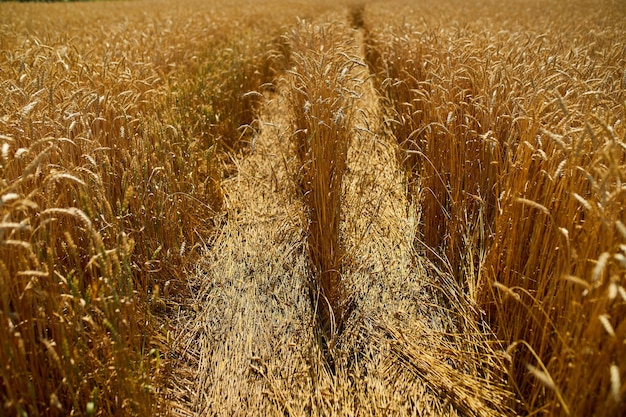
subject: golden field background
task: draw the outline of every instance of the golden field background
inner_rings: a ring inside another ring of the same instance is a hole
[[[626,390],[626,186],[626,10],[622,1],[477,1],[312,2],[280,0],[241,2],[187,0],[50,4],[0,3],[0,414],[5,415],[551,415],[622,415]]]

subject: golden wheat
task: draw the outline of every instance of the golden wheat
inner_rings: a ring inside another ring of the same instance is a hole
[[[345,252],[340,234],[343,175],[346,169],[346,160],[352,126],[353,104],[358,95],[356,82],[352,77],[353,68],[361,64],[348,47],[347,29],[327,24],[315,25],[301,22],[300,27],[294,30],[290,38],[292,65],[288,99],[293,113],[292,122],[295,128],[294,139],[302,166],[298,173],[303,194],[308,210],[309,231],[308,235],[311,263],[317,277],[313,284],[313,300],[319,315],[321,327],[329,339],[334,339],[340,330],[347,311],[348,299],[341,276]]]
[[[365,38],[365,56],[385,110],[382,126],[396,138],[408,196],[420,225],[414,240],[414,265],[426,265],[443,297],[451,322],[468,343],[459,343],[455,333],[427,347],[426,337],[441,337],[414,324],[415,341],[391,324],[359,324],[364,335],[377,335],[388,375],[402,375],[401,384],[424,384],[449,399],[455,410],[480,416],[513,409],[524,414],[609,416],[621,413],[626,392],[626,204],[624,182],[626,178],[626,28],[623,4],[613,1],[510,0],[394,2],[307,5],[281,0],[250,5],[188,0],[178,4],[169,1],[62,5],[0,4],[0,387],[0,415],[147,415],[167,408],[164,392],[173,384],[170,360],[172,312],[187,309],[188,273],[215,231],[223,201],[220,181],[234,170],[226,154],[245,153],[248,134],[261,128],[255,121],[258,103],[280,90],[286,103],[298,168],[294,174],[305,206],[313,307],[328,347],[360,338],[344,330],[353,304],[345,281],[344,180],[353,139],[363,76],[356,39]],[[365,353],[366,348],[345,345],[316,365],[337,359],[337,371],[362,372],[340,356],[340,351]],[[316,391],[311,401],[325,404],[327,392],[315,385],[324,373],[307,362],[310,375],[303,385]],[[510,358],[506,370],[515,399],[501,386],[502,356]],[[253,356],[253,372],[268,378],[258,356]],[[282,411],[296,409],[274,391]],[[341,396],[358,395],[341,387]]]
[[[0,120],[2,159],[0,163],[0,278],[2,322],[0,328],[2,373],[0,387],[2,413],[22,415],[148,415],[163,399],[156,395],[166,382],[165,354],[169,348],[165,314],[186,288],[185,270],[213,230],[212,218],[221,205],[216,148],[234,148],[241,137],[239,126],[252,123],[256,96],[243,94],[271,80],[273,68],[264,55],[280,32],[280,14],[268,21],[262,8],[224,12],[193,1],[173,10],[168,3],[137,3],[121,6],[107,3],[80,6],[2,4],[0,37],[3,56],[0,66],[3,93]],[[250,21],[240,28],[231,25],[232,12]]]
[[[613,415],[620,408],[611,376],[626,370],[625,350],[616,342],[624,338],[624,305],[612,301],[624,282],[622,255],[623,236],[617,232],[624,213],[622,181],[624,174],[624,74],[620,69],[625,60],[623,42],[625,26],[617,19],[619,7],[607,1],[592,8],[583,2],[571,5],[528,3],[503,6],[487,1],[471,6],[451,1],[404,7],[405,24],[397,23],[397,14],[377,8],[364,18],[368,32],[369,64],[378,72],[379,86],[389,105],[389,126],[404,147],[409,173],[418,184],[424,251],[451,271],[486,312],[495,331],[515,354],[509,371],[522,403],[521,410],[528,413]]]

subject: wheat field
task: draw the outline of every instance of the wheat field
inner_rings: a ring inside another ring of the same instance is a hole
[[[620,0],[489,0],[467,1],[141,0],[67,3],[0,3],[0,416],[284,415],[321,416],[500,416],[505,415],[620,416],[626,411],[626,190],[626,5]]]

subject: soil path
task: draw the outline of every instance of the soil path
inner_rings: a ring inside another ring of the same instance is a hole
[[[403,173],[396,157],[397,141],[381,129],[382,112],[365,64],[357,75],[362,84],[348,161],[348,171],[344,178],[343,235],[349,257],[343,277],[354,296],[355,307],[335,348],[332,365],[321,351],[307,286],[311,274],[307,264],[305,213],[294,183],[295,156],[288,147],[292,128],[285,117],[289,110],[280,92],[267,96],[260,114],[260,131],[254,138],[251,152],[236,162],[236,174],[222,183],[226,198],[224,227],[197,269],[197,314],[189,318],[177,340],[181,361],[172,395],[178,400],[171,413],[177,415],[269,416],[274,415],[499,415],[502,391],[487,380],[490,371],[484,369],[484,337],[474,335],[468,338],[467,332],[479,332],[466,320],[458,320],[469,304],[450,280],[428,267],[413,250],[417,210],[407,202]],[[354,52],[363,59],[362,32],[346,28],[353,32]]]

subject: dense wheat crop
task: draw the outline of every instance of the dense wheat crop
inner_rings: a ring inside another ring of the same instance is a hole
[[[626,331],[624,241],[625,199],[623,182],[625,174],[626,56],[623,6],[615,2],[562,4],[554,2],[482,2],[475,4],[451,1],[404,5],[401,21],[397,13],[375,6],[366,9],[365,23],[368,30],[368,59],[378,76],[378,86],[388,105],[388,124],[402,147],[412,192],[419,201],[422,227],[417,240],[427,255],[454,274],[476,301],[511,355],[510,378],[519,394],[520,412],[583,415],[615,415],[623,406],[626,353],[623,343]]]
[[[492,415],[507,413],[554,415],[621,415],[626,399],[626,11],[621,1],[481,0],[335,2],[166,0],[70,4],[0,4],[0,415],[144,415],[211,411],[254,410],[310,415],[330,413]],[[210,260],[210,274],[197,271]],[[303,304],[301,287],[309,291]]]
[[[234,9],[221,4],[141,2],[68,5],[0,5],[0,105],[0,283],[2,320],[0,326],[0,397],[2,414],[33,415],[99,414],[114,415],[135,414],[148,415],[155,405],[167,370],[163,360],[169,344],[164,314],[185,287],[185,270],[213,230],[212,218],[221,205],[216,148],[233,148],[243,133],[238,127],[252,123],[256,95],[243,95],[270,80],[279,63],[267,53],[279,33],[280,15],[270,19],[263,8]]]
[[[293,122],[295,130],[294,139],[302,166],[298,173],[308,212],[309,231],[308,235],[311,260],[317,279],[313,281],[314,304],[320,318],[321,326],[329,339],[334,339],[345,317],[348,298],[341,279],[342,265],[345,253],[340,235],[341,207],[343,194],[342,183],[351,133],[354,101],[359,95],[357,82],[352,78],[354,67],[364,66],[355,55],[356,51],[350,49],[349,39],[345,39],[347,31],[345,27],[336,29],[330,24],[315,26],[302,23],[289,38],[293,66],[289,88]]]

